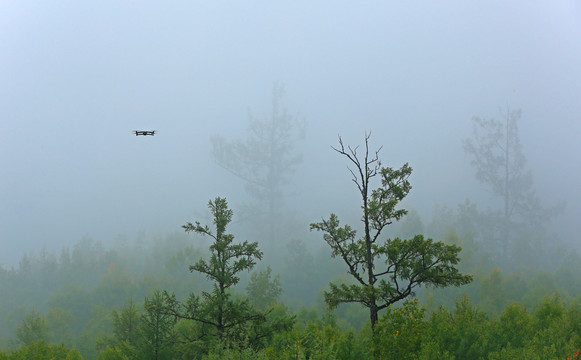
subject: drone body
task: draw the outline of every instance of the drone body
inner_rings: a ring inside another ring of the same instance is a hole
[[[156,131],[157,130],[147,131],[139,130],[135,130],[134,133],[137,136],[154,136]]]

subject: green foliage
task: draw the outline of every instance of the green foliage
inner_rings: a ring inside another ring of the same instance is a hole
[[[165,311],[164,296],[160,291],[155,291],[151,297],[145,299],[144,304],[145,311],[142,315],[140,319],[139,333],[140,337],[137,343],[140,352],[144,358],[151,359],[165,359],[172,358],[175,335],[174,326],[176,322],[176,317],[170,314]],[[127,342],[130,338],[131,337],[127,337]]]
[[[70,311],[75,321],[73,324],[73,331],[77,334],[82,330],[83,326],[89,321],[91,308],[95,305],[92,303],[90,294],[87,290],[75,285],[67,285],[54,294],[49,300],[49,305],[52,307],[61,307]]]
[[[102,345],[106,347],[107,341],[103,340],[108,338],[107,334],[113,334],[113,328],[111,310],[100,306],[96,306],[91,309],[89,320],[78,337],[74,340],[74,345],[83,355],[89,359],[95,359],[101,349]]]
[[[551,297],[545,298],[543,302],[539,305],[534,314],[534,325],[537,330],[540,330],[548,328],[554,323],[562,319],[566,311],[563,303],[558,295]]]
[[[426,323],[426,338],[437,344],[440,351],[446,352],[450,355],[458,359],[479,359],[482,354],[486,354],[492,348],[491,337],[492,328],[485,313],[474,306],[468,297],[463,297],[456,301],[454,312],[451,312],[442,307],[437,312],[433,313],[430,319]]]
[[[552,296],[545,299],[537,308],[533,316],[533,330],[534,336],[530,344],[538,353],[543,355],[542,358],[547,358],[556,357],[565,358],[572,350],[580,347],[581,341],[581,334],[575,331],[578,325],[572,323],[579,315],[572,306],[568,311],[559,296]]]
[[[114,329],[113,333],[116,343],[126,343],[134,346],[138,345],[139,331],[141,324],[141,318],[136,306],[132,300],[129,300],[119,312],[115,310],[112,312]]]
[[[463,297],[456,302],[456,306],[452,316],[452,319],[455,331],[453,332],[457,347],[451,353],[457,358],[477,359],[480,354],[485,354],[492,349],[494,345],[491,340],[491,334],[494,330],[494,322],[490,322],[484,311],[475,306],[468,297]]]
[[[97,360],[130,360],[131,358],[125,355],[123,351],[118,347],[110,348],[112,347],[107,347],[104,351],[100,352],[98,356],[97,355]]]
[[[243,349],[235,349],[229,348],[220,343],[218,343],[207,355],[202,357],[203,360],[250,360],[265,359],[264,357],[259,355],[257,352],[249,348]]]
[[[556,357],[543,357],[549,354],[545,353],[541,356],[535,349],[531,348],[521,348],[507,347],[497,351],[490,352],[487,359],[492,360],[513,360],[530,359],[532,360],[561,359]]]
[[[47,341],[49,336],[49,330],[45,320],[44,316],[40,314],[34,309],[27,314],[21,324],[16,330],[16,336],[21,344],[28,345],[34,342],[43,341]]]
[[[51,360],[55,359],[70,360],[82,360],[84,359],[77,350],[67,348],[64,344],[58,345],[47,344],[42,340],[40,341],[36,341],[22,346],[17,350],[9,354],[4,355],[6,360]],[[0,353],[0,359],[2,359],[2,355]]]
[[[272,271],[270,265],[266,269],[258,272],[254,272],[251,276],[248,284],[246,288],[247,295],[254,307],[261,311],[265,310],[267,306],[277,303],[282,292],[279,274],[271,281],[271,273]]]
[[[164,292],[164,307],[160,312],[194,323],[190,324],[181,322],[176,334],[177,339],[192,346],[185,346],[185,350],[194,354],[207,354],[210,349],[219,346],[229,349],[261,348],[266,340],[272,336],[273,331],[281,331],[292,326],[293,318],[285,316],[270,316],[269,310],[265,313],[257,311],[250,303],[248,299],[233,296],[231,288],[239,282],[240,272],[252,269],[255,264],[255,259],[261,259],[262,255],[256,242],[252,243],[245,241],[240,244],[233,244],[234,236],[226,233],[227,226],[231,221],[233,213],[228,207],[226,200],[219,197],[209,203],[210,210],[214,218],[215,232],[197,222],[195,224],[189,223],[182,227],[188,232],[192,231],[212,238],[213,242],[210,246],[210,261],[200,259],[189,269],[203,274],[214,283],[211,291],[202,291],[201,296],[192,293],[184,303],[177,300],[174,294]],[[267,281],[270,273],[266,277]]]
[[[357,336],[351,331],[343,332],[337,327],[332,316],[326,316],[322,319],[318,319],[309,323],[307,327],[303,329],[296,327],[291,331],[277,334],[272,341],[270,346],[266,347],[260,354],[264,356],[268,359],[343,359],[347,360],[352,359],[365,359],[371,357],[369,336]]]
[[[446,350],[442,350],[440,346],[437,342],[429,340],[425,340],[427,341],[422,342],[420,351],[416,359],[428,359],[449,360],[455,360],[455,357]]]
[[[49,309],[45,316],[50,335],[50,339],[57,343],[66,343],[67,345],[71,345],[74,334],[73,330],[74,320],[71,310],[66,309],[59,307]]]
[[[148,316],[150,328],[161,330],[156,319],[167,316],[171,336],[159,343],[167,347],[158,356],[175,359],[223,358],[286,359],[369,359],[374,346],[386,353],[400,353],[397,358],[438,359],[566,359],[572,357],[581,344],[581,301],[579,297],[579,255],[572,251],[560,259],[547,257],[557,270],[536,270],[528,264],[511,266],[492,263],[482,242],[484,231],[470,221],[470,206],[466,205],[466,213],[453,214],[448,220],[449,212],[442,210],[441,227],[427,226],[425,231],[437,231],[444,244],[463,248],[462,264],[458,263],[454,268],[474,274],[474,283],[462,288],[430,289],[431,297],[421,286],[414,289],[428,303],[423,322],[405,323],[405,313],[397,314],[407,304],[394,304],[379,314],[376,330],[402,323],[401,328],[423,325],[419,338],[372,337],[370,323],[362,324],[369,309],[359,303],[343,303],[332,311],[326,311],[322,286],[330,281],[338,287],[360,285],[354,277],[343,271],[343,258],[331,259],[329,247],[316,252],[301,240],[291,242],[279,261],[271,261],[272,271],[267,267],[248,276],[238,273],[243,284],[250,277],[254,294],[247,299],[233,284],[226,291],[225,316],[234,318],[243,314],[257,315],[254,319],[233,326],[228,339],[220,342],[216,328],[191,319],[174,319],[164,293],[162,306],[152,305],[148,314],[143,303],[134,304],[127,299],[144,298],[149,302],[154,301],[156,287],[174,291],[180,314],[188,314],[186,294],[195,289],[200,313],[216,316],[216,307],[204,295],[216,296],[214,282],[205,282],[205,274],[189,274],[185,269],[202,257],[211,269],[211,251],[197,248],[176,235],[154,239],[157,243],[152,246],[144,242],[119,256],[84,238],[71,254],[64,249],[60,259],[50,254],[28,255],[18,270],[0,270],[0,305],[0,324],[8,329],[0,333],[0,360],[36,358],[78,358],[79,354],[89,359],[140,359],[156,357],[151,347],[146,346],[142,319]],[[16,329],[29,321],[31,307],[45,323],[45,342],[34,341],[17,349]],[[378,258],[374,273],[381,271],[386,261],[416,250],[414,235],[409,240],[389,239],[395,250]],[[267,300],[280,285],[272,274],[280,273],[285,303]],[[406,230],[411,235],[418,222],[416,218]],[[390,283],[389,275],[384,275],[385,282]],[[374,250],[384,245],[378,241]],[[376,281],[376,295],[381,283]],[[365,281],[367,272],[360,272]],[[459,297],[466,292],[470,297]]]
[[[326,303],[333,309],[342,303],[360,303],[369,309],[372,331],[378,320],[378,312],[413,294],[416,287],[423,285],[440,287],[465,285],[473,280],[471,276],[461,274],[455,266],[459,263],[458,253],[462,249],[456,245],[449,245],[416,235],[411,240],[389,239],[382,243],[378,240],[383,230],[394,221],[401,219],[408,211],[396,208],[400,201],[404,199],[411,189],[408,179],[413,169],[406,163],[399,169],[382,167],[378,156],[379,150],[371,157],[369,153],[369,134],[365,139],[365,152],[362,159],[358,158],[357,148],[345,147],[339,137],[340,149],[333,149],[345,157],[357,168],[352,173],[354,182],[359,190],[362,202],[364,234],[361,238],[357,238],[357,232],[349,225],[340,226],[339,218],[334,214],[318,223],[312,223],[309,228],[323,232],[323,237],[332,249],[331,257],[340,257],[348,267],[348,273],[356,280],[355,284],[329,284],[330,290],[324,294]],[[371,190],[370,180],[377,175],[381,178],[381,186]]]
[[[566,315],[565,314],[567,325],[569,330],[572,334],[576,334],[581,338],[581,297],[579,297],[570,304],[568,309]]]
[[[192,294],[184,306],[184,312],[174,311],[180,317],[200,322],[202,326],[200,337],[211,336],[216,336],[220,342],[237,337],[240,326],[247,322],[263,318],[263,316],[252,309],[247,300],[232,299],[231,293],[226,290],[240,282],[239,273],[243,271],[252,269],[255,264],[255,259],[261,259],[262,255],[256,242],[252,243],[245,241],[240,244],[233,244],[234,236],[226,233],[226,227],[231,221],[233,213],[228,207],[226,199],[217,197],[214,202],[210,201],[208,205],[214,218],[215,235],[207,225],[203,226],[198,222],[194,224],[190,223],[182,227],[188,232],[193,232],[211,237],[214,241],[210,247],[211,257],[209,263],[202,259],[190,267],[190,271],[198,271],[214,282],[212,292],[203,292],[201,297]],[[176,310],[176,301],[168,296],[168,301],[172,309]]]
[[[489,314],[498,315],[506,305],[506,296],[502,285],[503,279],[499,269],[495,267],[492,271],[489,276],[482,276],[480,290],[480,301],[483,307],[487,312]]]
[[[381,299],[384,303],[376,307],[380,310],[408,296],[413,294],[413,289],[421,285],[426,285],[436,287],[442,287],[451,285],[458,286],[469,283],[472,276],[462,275],[454,266],[460,261],[457,255],[461,248],[454,245],[446,245],[440,242],[434,242],[430,239],[424,239],[422,235],[416,235],[413,239],[403,240],[398,238],[387,240],[383,246],[373,246],[374,255],[378,257],[383,256],[387,259],[385,268],[375,274],[376,278],[382,275],[387,275],[390,281],[380,280],[376,286],[370,285],[363,280],[362,285],[330,284],[330,291],[325,293],[325,300],[329,306],[334,307],[344,302],[359,302],[365,304],[371,304],[377,299]],[[334,228],[326,227],[328,231],[335,232]],[[360,252],[359,256],[364,257],[364,253]],[[335,219],[332,214],[331,220]]]
[[[502,344],[510,347],[511,346],[515,348],[520,348],[524,347],[525,343],[529,341],[533,333],[532,318],[524,307],[516,303],[512,303],[505,308],[500,317],[498,334],[499,340]]]
[[[93,291],[94,301],[106,307],[113,307],[120,306],[124,303],[124,299],[128,299],[134,291],[135,285],[128,273],[124,271],[114,264],[110,264],[105,274],[96,285]]]
[[[208,263],[203,258],[189,268],[191,272],[196,271],[203,274],[209,279],[214,282],[214,289],[219,291],[221,295],[224,295],[226,289],[238,283],[240,279],[238,273],[243,271],[252,269],[256,263],[255,259],[262,259],[262,253],[258,248],[258,243],[249,243],[247,240],[240,244],[233,244],[234,236],[225,232],[227,225],[232,221],[233,211],[229,209],[226,199],[217,197],[214,202],[209,201],[208,206],[214,218],[215,234],[213,234],[208,226],[202,226],[198,221],[195,224],[189,223],[183,226],[186,232],[195,232],[199,234],[211,237],[214,241],[210,247],[211,257]]]
[[[425,326],[423,318],[425,310],[419,304],[417,299],[407,300],[400,307],[395,308],[389,307],[381,317],[376,327],[375,336],[378,338],[377,345],[380,358],[391,359],[416,359],[421,347],[422,338],[424,337]]]

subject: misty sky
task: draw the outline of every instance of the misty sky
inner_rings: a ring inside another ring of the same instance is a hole
[[[386,166],[399,166],[407,161],[414,169],[409,203],[427,217],[435,203],[454,206],[465,199],[490,199],[476,181],[460,143],[472,133],[472,116],[499,118],[499,107],[521,108],[520,137],[539,195],[549,205],[566,199],[567,211],[558,222],[573,244],[580,243],[581,192],[581,4],[577,1],[404,1],[181,1],[169,2],[147,1],[5,1],[0,3],[0,264],[15,265],[24,252],[45,247],[56,252],[86,235],[110,245],[120,233],[131,237],[140,232],[166,234],[204,213],[207,201],[218,195],[231,199],[232,206],[245,199],[242,184],[214,163],[210,156],[212,135],[219,134],[229,139],[244,138],[249,110],[257,117],[269,116],[273,81],[285,83],[284,107],[308,122],[307,138],[298,145],[305,158],[292,182],[293,205],[305,218],[305,226],[332,212],[342,213],[343,197],[357,205],[357,195],[346,168],[347,163],[330,149],[340,133],[346,144],[361,144],[365,131],[372,131],[371,144],[384,146],[381,154]],[[132,129],[158,129],[155,137],[134,137]]]

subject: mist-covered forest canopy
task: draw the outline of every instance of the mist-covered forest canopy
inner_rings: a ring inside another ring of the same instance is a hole
[[[581,339],[581,160],[581,6],[577,1],[470,3],[318,2],[261,3],[231,2],[46,2],[0,1],[0,247],[0,360],[15,359],[567,359],[580,357]]]
[[[549,247],[544,241],[548,236],[542,220],[520,211],[520,221],[513,220],[504,211],[492,209],[480,210],[470,199],[454,208],[443,205],[435,207],[431,221],[424,222],[417,211],[400,208],[400,203],[413,188],[409,179],[413,169],[406,163],[400,169],[385,166],[380,157],[383,147],[372,148],[371,135],[367,133],[361,146],[345,145],[339,137],[339,147],[329,149],[348,159],[347,175],[361,195],[362,226],[341,226],[336,214],[310,225],[312,230],[320,230],[329,247],[307,244],[317,241],[312,235],[268,244],[270,230],[293,227],[283,223],[284,216],[267,217],[277,224],[256,223],[260,241],[247,242],[226,231],[235,217],[226,200],[218,197],[208,203],[210,227],[199,221],[183,224],[183,230],[152,238],[140,233],[132,239],[120,238],[115,246],[107,247],[87,236],[58,254],[44,250],[23,255],[17,268],[2,269],[0,276],[2,314],[0,336],[4,359],[44,358],[33,354],[72,359],[256,358],[273,359],[301,358],[342,359],[380,358],[415,359],[515,359],[519,358],[560,359],[578,356],[581,316],[581,259],[575,251],[556,241]],[[523,202],[532,201],[548,217],[558,210],[541,207],[530,184],[527,198],[502,190]],[[519,141],[515,122],[512,141]],[[479,137],[466,139],[467,149]],[[481,154],[472,146],[471,151],[478,160]],[[474,118],[476,128],[482,126],[481,120]],[[501,134],[487,133],[494,138],[502,138]],[[270,250],[263,253],[259,244]],[[515,151],[522,161],[525,155]]]

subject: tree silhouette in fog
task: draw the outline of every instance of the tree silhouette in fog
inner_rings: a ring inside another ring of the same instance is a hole
[[[284,187],[289,183],[291,176],[302,161],[302,156],[295,151],[295,142],[304,137],[305,127],[304,122],[298,120],[297,116],[291,116],[285,108],[281,108],[281,101],[284,94],[284,86],[275,82],[272,92],[272,110],[270,118],[264,119],[258,119],[249,113],[248,137],[244,140],[227,140],[220,136],[213,136],[212,141],[213,146],[212,155],[217,164],[244,181],[246,191],[254,201],[245,208],[245,218],[254,223],[264,233],[262,226],[266,223],[268,240],[271,244],[276,241],[277,227],[280,223],[284,195]]]
[[[562,205],[548,209],[544,208],[534,189],[532,173],[526,166],[526,158],[523,152],[518,131],[518,122],[521,117],[521,110],[513,110],[507,108],[501,111],[502,120],[473,117],[474,129],[473,136],[464,140],[463,145],[464,150],[471,158],[471,165],[475,168],[477,180],[487,188],[493,196],[502,199],[502,214],[495,225],[500,231],[501,235],[499,250],[503,256],[509,256],[509,246],[515,239],[514,229],[523,226],[530,228],[534,234],[540,232],[552,217],[557,214]]]

